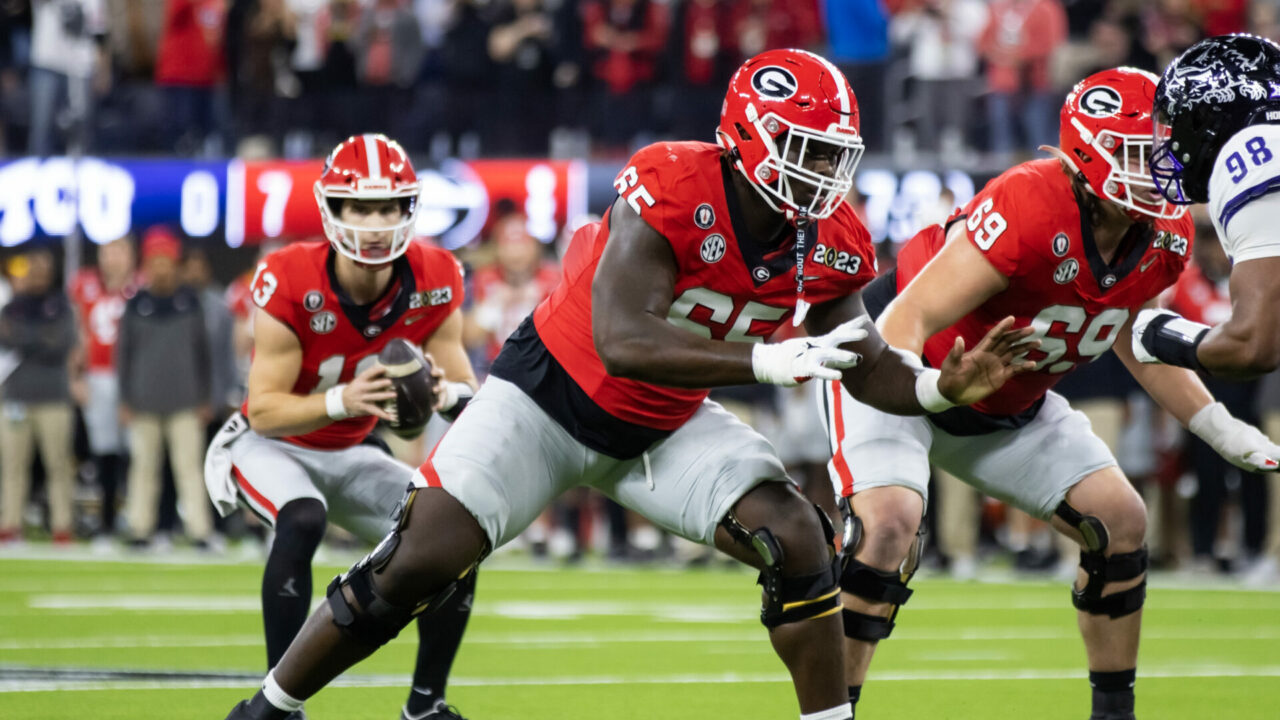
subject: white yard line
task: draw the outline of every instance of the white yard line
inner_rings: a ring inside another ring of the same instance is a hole
[[[754,674],[722,673],[722,674],[560,676],[542,677],[450,677],[450,685],[456,687],[566,686],[621,685],[741,684],[786,683],[790,680],[784,673],[760,673]],[[173,681],[7,680],[0,673],[0,693],[64,691],[232,688],[252,689],[252,682],[232,679],[177,679]],[[1087,675],[1081,669],[986,669],[946,671],[921,671],[875,672],[872,679],[876,682],[1067,680],[1081,680]],[[1150,679],[1230,678],[1280,678],[1280,666],[1253,667],[1224,665],[1140,669],[1138,677]],[[331,685],[336,687],[403,688],[408,682],[408,676],[371,675],[341,677]]]

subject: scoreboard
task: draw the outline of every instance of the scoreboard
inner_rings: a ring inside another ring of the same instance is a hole
[[[86,238],[98,245],[118,238],[132,229],[167,223],[194,238],[220,237],[232,248],[273,238],[299,239],[323,234],[312,186],[324,167],[322,161],[216,161],[80,158],[22,158],[0,164],[0,246],[11,247],[34,239],[66,236],[79,226]],[[417,231],[451,249],[467,243],[480,233],[497,203],[505,199],[527,215],[531,234],[549,243],[561,225],[586,214],[586,166],[574,161],[516,160],[480,160],[471,162],[451,161],[418,170],[422,188]]]

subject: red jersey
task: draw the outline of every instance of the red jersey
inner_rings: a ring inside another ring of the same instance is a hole
[[[489,322],[496,322],[490,334],[490,340],[486,348],[486,356],[489,361],[496,357],[506,339],[541,301],[547,297],[559,281],[559,268],[555,262],[547,261],[540,263],[533,277],[518,287],[512,287],[504,278],[501,268],[496,265],[487,266],[476,271],[472,278],[473,306],[478,311],[492,312],[494,316]]]
[[[1177,220],[1158,220],[1153,224],[1135,224],[1110,265],[1097,252],[1088,218],[1083,218],[1070,181],[1056,158],[1019,164],[988,183],[950,222],[964,222],[964,235],[1009,282],[1008,288],[926,342],[924,358],[938,368],[959,334],[972,349],[991,327],[1010,314],[1016,318],[1015,327],[1033,326],[1042,345],[1027,356],[1039,364],[1036,370],[1014,376],[998,391],[972,407],[992,415],[1014,415],[1030,408],[1074,366],[1090,361],[1110,349],[1121,327],[1145,304],[1174,282],[1188,262],[1194,229],[1189,213]],[[898,256],[897,284],[900,291],[945,244],[945,230],[936,224],[914,236]]]
[[[696,141],[652,144],[635,154],[614,183],[619,192],[650,226],[669,242],[678,268],[668,321],[705,337],[739,342],[762,342],[793,316],[797,290],[793,243],[784,243],[783,249],[763,256],[759,248],[762,238],[742,238],[747,232],[732,189],[730,173],[738,172],[722,159],[721,147]],[[534,309],[533,322],[544,345],[587,396],[610,415],[641,426],[668,431],[680,427],[697,409],[709,391],[661,386],[608,376],[595,349],[592,333],[591,291],[595,270],[609,238],[609,214],[600,222],[586,225],[576,233],[563,260],[563,278],[550,297]],[[829,218],[813,223],[808,235],[810,251],[805,266],[805,300],[816,305],[838,299],[858,291],[875,277],[875,254],[868,232],[846,203]]]
[[[333,253],[328,242],[295,243],[268,255],[258,266],[251,284],[253,303],[290,328],[298,336],[303,352],[300,370],[291,391],[296,394],[318,394],[337,384],[348,382],[373,364],[384,345],[392,338],[403,338],[421,347],[463,300],[462,268],[450,252],[416,240],[394,264],[391,286],[381,299],[365,306],[356,305],[338,285],[333,271]],[[283,438],[303,446],[322,449],[339,449],[356,445],[372,431],[378,420],[371,415],[334,422],[304,435]],[[241,410],[248,415],[248,399]]]
[[[107,290],[97,269],[86,268],[79,271],[70,286],[71,296],[77,308],[86,350],[88,369],[92,371],[110,371],[114,369],[114,353],[118,335],[119,324],[127,301],[134,293],[137,286],[132,282],[113,292]]]
[[[1166,295],[1166,306],[1191,321],[1213,326],[1223,323],[1231,317],[1232,311],[1227,282],[1215,282],[1206,277],[1200,267],[1193,262]]]

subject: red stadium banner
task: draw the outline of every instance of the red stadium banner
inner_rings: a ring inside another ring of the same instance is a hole
[[[544,242],[553,242],[556,230],[568,220],[587,213],[586,166],[574,161],[520,160],[481,160],[466,162],[450,160],[432,168],[420,168],[418,172],[423,188],[417,227],[418,235],[435,238],[443,246],[452,250],[475,239],[487,225],[494,209],[504,199],[528,215],[530,233]],[[227,171],[227,211],[226,234],[228,244],[234,247],[275,238],[295,240],[323,234],[312,186],[324,167],[322,161],[232,161]]]

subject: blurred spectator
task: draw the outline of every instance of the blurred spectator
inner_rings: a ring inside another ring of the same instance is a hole
[[[119,387],[114,358],[120,322],[127,301],[136,291],[134,252],[132,240],[127,236],[98,247],[97,268],[83,268],[71,284],[71,295],[77,308],[80,327],[80,371],[72,385],[73,396],[81,407],[95,479],[101,488],[100,535],[108,539],[115,532],[117,493],[123,482],[127,459],[124,440],[118,417]]]
[[[666,46],[668,27],[667,6],[654,0],[587,0],[582,6],[584,33],[583,44],[589,59],[591,73],[597,84],[594,93],[595,104],[592,126],[593,138],[611,153],[622,150],[642,132],[653,130],[652,91],[659,74],[660,55]]]
[[[1266,4],[1247,0],[1191,0],[1191,4],[1200,21],[1202,36],[1206,37],[1234,33],[1244,32],[1248,30],[1250,5]]]
[[[739,62],[738,35],[732,30],[747,23],[746,17],[737,12],[738,4],[725,0],[689,0],[676,10],[671,38],[673,46],[669,59],[675,69],[672,79],[674,90],[672,101],[670,134],[677,138],[712,142],[723,99],[723,90]]]
[[[499,124],[487,152],[502,155],[534,156],[546,154],[549,134],[555,120],[553,76],[556,66],[554,51],[554,21],[543,0],[505,0],[497,6],[487,44],[489,56],[494,65],[497,78],[496,113],[506,121]]]
[[[904,109],[886,107],[886,74],[889,59],[888,18],[884,0],[826,0],[824,7],[830,50],[826,56],[839,67],[846,76],[857,98],[860,115],[860,131],[865,145],[873,152],[882,150],[884,146],[886,119],[899,117]]]
[[[1156,64],[1153,70],[1160,71],[1180,53],[1203,37],[1198,15],[1191,0],[1157,0],[1146,7],[1142,13],[1143,41],[1144,48],[1154,56]]]
[[[1225,548],[1220,552],[1216,546],[1220,539],[1225,539],[1228,547],[1237,546],[1236,538],[1219,538],[1223,512],[1232,489],[1237,491],[1244,522],[1243,548],[1248,555],[1255,556],[1261,552],[1266,532],[1266,488],[1261,476],[1236,468],[1196,436],[1188,432],[1185,436],[1187,457],[1196,478],[1196,491],[1190,506],[1190,525],[1194,567],[1210,571],[1230,559]],[[1170,309],[1194,321],[1216,326],[1231,317],[1231,304],[1227,284],[1231,266],[1212,228],[1205,228],[1206,232],[1198,232],[1193,248],[1194,263],[1184,271],[1170,292],[1167,304]],[[1225,405],[1234,416],[1254,425],[1260,424],[1257,405],[1258,381],[1229,381],[1205,376],[1205,383],[1214,397]]]
[[[493,109],[495,82],[492,62],[488,50],[488,39],[490,30],[489,11],[484,0],[458,0],[454,5],[452,16],[441,47],[445,96],[439,119],[442,126],[443,149],[433,150],[434,155],[448,154],[447,146],[453,144],[453,154],[465,158],[475,157],[481,151],[481,137],[491,137],[497,123],[507,122],[511,119],[495,117]]]
[[[372,0],[362,13],[356,37],[358,80],[366,92],[361,104],[364,113],[362,126],[397,136],[415,136],[421,135],[402,124],[413,119],[410,113],[396,111],[409,106],[412,96],[410,89],[418,76],[425,48],[418,20],[405,0]]]
[[[492,265],[478,269],[473,280],[474,300],[465,329],[465,344],[471,348],[484,348],[484,360],[477,365],[477,372],[484,373],[507,338],[542,299],[548,295],[560,278],[557,262],[545,258],[543,245],[529,233],[526,226],[527,218],[522,212],[512,212],[496,221],[490,237],[496,251],[496,260]]]
[[[995,0],[991,3],[989,19],[979,44],[987,64],[989,151],[1006,157],[1017,147],[1033,148],[1056,143],[1058,98],[1051,84],[1050,63],[1054,54],[1066,39],[1066,16],[1058,0]],[[1013,120],[1020,117],[1023,134],[1021,145],[1015,144]]]
[[[3,489],[0,504],[0,540],[15,540],[21,536],[23,518],[32,477],[32,444],[37,442],[45,474],[45,486],[49,509],[49,522],[55,543],[68,543],[72,538],[74,476],[73,457],[73,413],[70,399],[68,367],[76,342],[75,316],[67,296],[55,282],[56,271],[52,254],[46,250],[37,250],[15,259],[11,265],[15,295],[0,313],[0,344],[9,373],[3,384],[3,417],[0,421],[0,473]]]
[[[238,388],[235,354],[233,344],[233,316],[226,299],[227,290],[215,281],[208,254],[202,248],[189,248],[181,265],[181,282],[197,293],[203,313],[204,324],[208,340],[210,383],[209,405],[213,416],[211,422],[219,426],[242,401]]]
[[[738,3],[731,0],[719,0],[719,4],[727,6],[736,18],[732,43],[744,59],[769,49],[786,48],[813,49],[822,42],[822,26],[817,0],[742,0]]]
[[[0,150],[19,151],[27,146],[26,135],[29,119],[27,88],[24,82],[29,64],[31,36],[31,8],[29,0],[0,0]]]
[[[250,140],[250,147],[270,147],[282,135],[284,119],[282,97],[297,94],[296,80],[288,66],[288,57],[295,35],[294,17],[283,0],[232,0],[226,23],[226,51],[230,96],[240,142]]]
[[[108,89],[110,81],[110,56],[106,49],[108,21],[103,0],[32,0],[32,33],[29,81],[31,109],[28,154],[47,157],[56,150],[54,130],[64,131],[68,152],[85,152],[91,148],[94,98]]]
[[[987,9],[981,0],[924,0],[917,8],[895,15],[890,26],[890,34],[895,43],[908,47],[910,76],[914,82],[911,104],[918,146],[932,152],[941,152],[944,163],[953,163],[962,153],[968,128],[969,107],[973,104],[978,63],[977,40],[987,24]]]
[[[226,8],[226,0],[167,0],[165,22],[156,56],[155,79],[165,103],[164,145],[167,151],[188,155],[200,152],[208,135],[215,129],[215,91],[223,81],[225,60],[223,55]]]
[[[211,539],[211,513],[203,482],[204,427],[209,419],[210,353],[199,299],[193,289],[180,284],[178,262],[181,255],[181,242],[167,230],[158,227],[148,230],[141,243],[145,284],[127,304],[121,323],[117,352],[121,398],[121,423],[129,428],[131,463],[126,510],[132,546],[146,547],[155,529],[161,483],[160,460],[167,445],[186,534],[197,547],[207,547]]]

